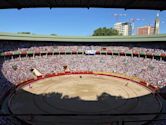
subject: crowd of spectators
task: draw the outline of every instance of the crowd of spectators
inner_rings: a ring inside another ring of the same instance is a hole
[[[90,71],[109,72],[113,72],[125,74],[128,76],[134,76],[139,78],[143,80],[156,86],[162,87],[165,86],[166,78],[166,62],[164,61],[159,61],[154,59],[144,58],[133,57],[123,56],[118,56],[98,55],[56,55],[52,56],[38,56],[21,59],[21,60],[17,58],[12,60],[8,60],[3,63],[2,70],[4,76],[12,83],[17,84],[27,79],[32,78],[34,77],[31,71],[31,69],[35,68],[41,72],[43,74],[45,74],[57,72],[63,72],[63,66],[68,66],[69,70],[72,71]]]
[[[143,53],[158,54],[165,53],[166,55],[166,48],[164,44],[162,43],[157,43],[157,46],[156,43],[120,43],[101,43],[103,44],[95,43],[92,44],[88,43],[64,43],[46,42],[27,42],[5,41],[1,41],[2,43],[0,46],[0,52],[23,52],[27,51],[38,52],[57,52],[64,51],[68,52],[75,51],[83,51],[91,49],[98,51],[106,51],[125,52],[135,52],[140,53],[145,52]]]
[[[17,58],[5,60],[2,56],[0,59],[1,72],[0,79],[0,101],[4,91],[4,93],[9,90],[14,85],[18,84],[21,82],[34,77],[33,72],[32,74],[31,69],[36,69],[43,74],[63,72],[64,70],[64,66],[68,67],[70,71],[90,71],[109,72],[113,72],[125,74],[124,75],[137,77],[153,85],[161,88],[165,86],[166,80],[166,63],[165,61],[139,57],[120,56],[106,55],[48,55],[38,56],[32,57],[22,57],[21,59]],[[147,44],[145,45],[138,45],[140,44],[134,45],[130,44],[112,45],[114,44],[109,45],[105,44],[101,45],[92,45],[84,44],[86,45],[81,44],[77,45],[69,45],[53,43],[28,43],[22,44],[21,42],[17,44],[13,42],[8,42],[12,44],[0,44],[0,52],[19,51],[19,52],[26,51],[45,51],[49,52],[54,51],[52,52],[59,51],[80,51],[91,50],[102,51],[109,50],[119,52],[143,52],[147,53],[156,54],[166,53],[165,49],[162,43],[155,46]],[[0,124],[6,123],[12,125],[12,122],[5,117],[0,117]]]

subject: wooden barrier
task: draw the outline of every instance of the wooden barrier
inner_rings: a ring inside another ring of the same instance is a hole
[[[40,80],[53,77],[67,75],[82,74],[91,74],[105,76],[109,76],[118,78],[126,80],[133,82],[134,82],[147,88],[151,90],[151,91],[155,91],[159,89],[158,88],[144,81],[142,81],[139,79],[134,78],[132,77],[128,77],[124,75],[120,74],[119,76],[117,73],[106,73],[100,72],[84,71],[81,71],[77,72],[65,72],[55,73],[43,75],[42,76],[38,76],[37,79],[33,78],[20,83],[15,87],[20,88],[30,83],[33,83]]]

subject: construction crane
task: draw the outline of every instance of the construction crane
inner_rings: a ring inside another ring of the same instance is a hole
[[[134,34],[135,30],[135,22],[138,21],[144,21],[146,19],[138,18],[130,18],[129,21],[132,25],[132,34]]]
[[[119,17],[126,17],[128,15],[124,14],[119,14],[115,13],[112,15],[116,18],[116,22],[119,22]]]

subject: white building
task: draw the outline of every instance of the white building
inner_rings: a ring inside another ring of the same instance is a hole
[[[120,34],[124,36],[127,36],[132,35],[132,27],[131,23],[127,22],[123,23],[121,22],[116,23],[114,25],[114,29],[116,29],[119,33]]]

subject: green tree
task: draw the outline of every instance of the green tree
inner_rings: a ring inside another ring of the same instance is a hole
[[[108,28],[104,27],[102,28],[98,28],[93,32],[93,36],[110,36],[119,35],[118,31],[112,28]]]
[[[57,36],[57,34],[49,34],[52,36]]]

